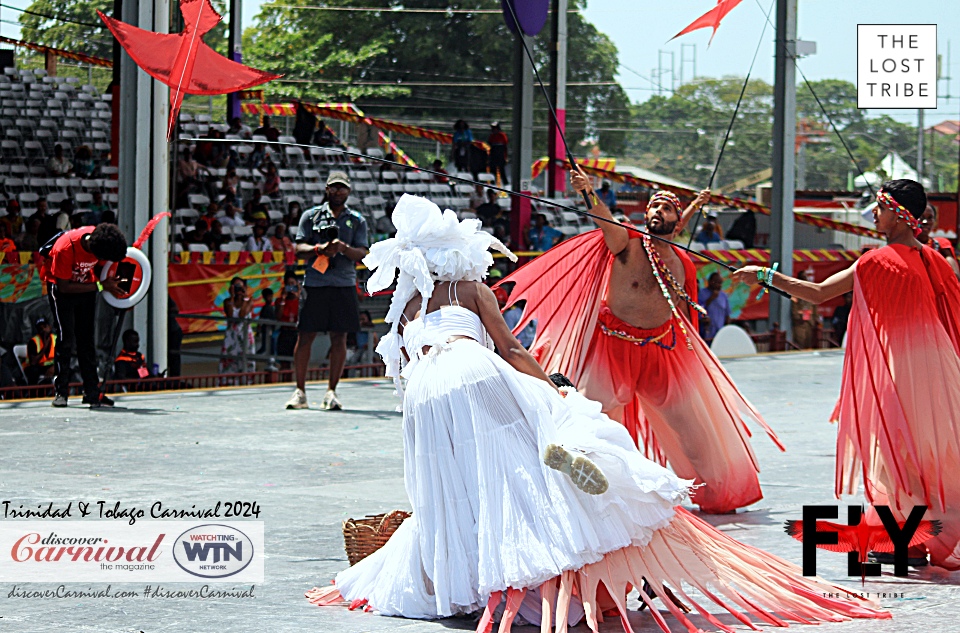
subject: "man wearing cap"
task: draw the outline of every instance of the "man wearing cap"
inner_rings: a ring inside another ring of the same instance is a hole
[[[299,258],[306,260],[306,272],[301,293],[297,343],[294,352],[294,365],[297,388],[286,405],[287,409],[308,409],[305,391],[305,382],[313,342],[318,332],[329,332],[331,342],[329,384],[321,408],[328,410],[341,410],[342,406],[335,391],[346,361],[348,333],[361,331],[356,273],[356,263],[368,253],[368,227],[362,216],[345,205],[350,192],[350,180],[344,171],[332,171],[326,181],[326,200],[323,204],[306,210],[301,216],[296,237],[296,251]]]
[[[587,398],[601,403],[604,413],[623,423],[646,456],[669,464],[680,477],[702,484],[690,498],[709,514],[731,512],[762,499],[756,458],[749,442],[748,419],[763,427],[778,447],[782,446],[755,408],[740,394],[732,380],[697,332],[698,313],[705,311],[697,302],[696,268],[685,252],[667,241],[676,237],[696,210],[710,198],[706,189],[684,210],[676,194],[660,190],[650,197],[645,214],[646,232],[659,240],[621,226],[605,203],[595,199],[592,213],[608,221],[598,222],[601,231],[587,233],[562,243],[509,276],[503,283],[515,282],[508,303],[526,301],[524,314],[514,329],[522,328],[531,319],[540,319],[531,351],[548,373],[560,372],[567,376]],[[578,171],[570,173],[573,189],[594,196],[589,180]]]
[[[27,342],[27,358],[22,365],[29,384],[34,385],[42,382],[51,382],[55,374],[55,358],[57,338],[45,317],[40,317],[35,322],[35,335]]]

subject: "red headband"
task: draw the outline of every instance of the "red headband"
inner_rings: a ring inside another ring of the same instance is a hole
[[[661,190],[659,190],[651,196],[648,203],[648,207],[659,201],[665,201],[673,204],[678,213],[681,209],[681,203],[678,197],[672,192]]]
[[[877,195],[878,204],[882,207],[888,210],[894,211],[899,219],[903,221],[913,232],[915,236],[919,235],[921,231],[918,220],[904,207],[897,202],[891,194],[881,189]]]

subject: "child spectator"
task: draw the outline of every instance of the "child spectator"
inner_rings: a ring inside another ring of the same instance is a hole
[[[144,355],[139,351],[140,337],[137,331],[129,329],[122,334],[122,348],[115,360],[114,367],[114,377],[118,380],[127,380],[142,379],[149,376],[149,370]]]

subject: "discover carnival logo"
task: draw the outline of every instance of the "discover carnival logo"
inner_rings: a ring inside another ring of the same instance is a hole
[[[196,582],[198,577],[215,582],[263,582],[264,566],[264,522],[250,521],[214,524],[199,524],[187,521],[146,521],[132,525],[110,521],[0,521],[0,582]]]
[[[225,578],[242,572],[253,561],[255,552],[253,541],[239,529],[227,525],[217,524],[207,524],[194,527],[184,532],[175,540],[173,552],[174,559],[178,566],[189,574],[209,579]]]

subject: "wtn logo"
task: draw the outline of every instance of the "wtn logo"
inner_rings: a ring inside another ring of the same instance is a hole
[[[861,506],[848,506],[848,525],[817,520],[822,519],[834,519],[838,517],[838,506],[803,506],[803,521],[786,521],[785,532],[803,543],[803,576],[816,576],[816,551],[818,547],[830,551],[848,554],[848,576],[881,576],[881,568],[879,563],[867,563],[868,552],[894,553],[895,576],[908,576],[908,548],[917,546],[939,534],[942,528],[939,521],[922,520],[927,506],[915,506],[906,521],[898,522],[888,506],[880,505],[874,507],[883,525],[870,525],[863,519]]]
[[[254,557],[254,542],[236,527],[216,524],[196,525],[179,536],[173,549],[174,560],[183,570],[192,575],[212,579],[229,577],[242,571],[250,564]]]
[[[243,541],[236,542],[235,547],[231,547],[228,543],[194,543],[183,541],[182,543],[188,561],[195,562],[197,558],[204,562],[208,562],[208,554],[212,549],[213,557],[212,563],[219,563],[222,555],[222,561],[230,561],[232,557],[239,561],[243,561]]]

